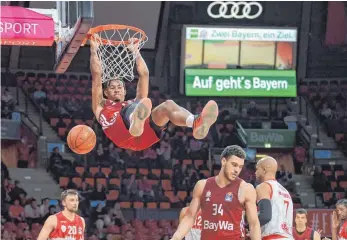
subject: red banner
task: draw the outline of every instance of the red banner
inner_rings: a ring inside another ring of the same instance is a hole
[[[312,228],[318,230],[316,229],[321,229],[322,231],[321,235],[324,237],[330,237],[331,235],[331,229],[332,215],[333,209],[307,209],[308,214],[308,218],[307,225]]]
[[[25,8],[13,6],[1,6],[0,31],[0,45],[13,45],[36,46],[52,46],[54,39],[54,20],[51,18]]]

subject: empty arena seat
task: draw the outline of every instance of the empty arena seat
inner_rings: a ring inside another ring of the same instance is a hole
[[[59,179],[59,183],[60,187],[65,188],[66,188],[69,182],[69,178],[67,177],[60,177]]]

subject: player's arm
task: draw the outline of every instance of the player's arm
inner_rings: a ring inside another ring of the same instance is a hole
[[[249,225],[250,233],[250,238],[253,240],[260,240],[261,238],[261,230],[259,221],[258,217],[256,201],[257,199],[257,195],[253,185],[250,184],[246,184],[245,189],[245,194],[246,192],[245,199],[245,207],[247,220]]]
[[[175,233],[172,238],[172,240],[182,240],[188,233],[192,227],[196,218],[197,213],[200,209],[200,198],[202,194],[205,184],[206,180],[199,180],[196,184],[193,191],[193,196],[190,205],[185,213],[185,215],[181,221]]]
[[[143,98],[147,98],[148,97],[149,87],[149,71],[147,66],[143,58],[140,53],[138,43],[134,43],[133,45],[129,46],[130,51],[135,52],[136,58],[136,64],[137,70],[139,77],[137,85],[136,94],[136,99],[139,100]],[[130,39],[130,41],[137,41],[137,39]]]
[[[184,207],[186,208],[182,208],[182,210],[180,212],[179,218],[179,222],[180,224],[183,219],[188,208],[189,207]]]
[[[272,217],[271,195],[272,190],[270,185],[266,183],[260,183],[256,188],[257,198],[259,210],[259,214],[258,216],[260,223],[261,226],[263,226],[269,222],[271,222],[270,221]]]
[[[43,226],[37,239],[38,240],[46,240],[48,239],[51,232],[53,231],[57,224],[57,220],[56,216],[52,215],[48,217]]]
[[[102,86],[102,71],[101,64],[96,52],[97,47],[96,43],[93,42],[95,41],[91,41],[90,46],[91,55],[90,60],[90,69],[92,77],[92,110],[98,122],[99,120],[100,114],[103,107],[104,102]]]

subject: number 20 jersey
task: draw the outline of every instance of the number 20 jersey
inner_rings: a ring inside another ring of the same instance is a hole
[[[262,238],[266,240],[267,239],[271,239],[275,237],[277,238],[294,239],[292,235],[292,231],[293,229],[292,225],[293,221],[293,204],[291,196],[289,192],[279,183],[275,180],[270,180],[263,182],[270,186],[272,192],[270,198],[272,209],[272,217],[270,221],[261,228],[262,232]]]
[[[78,215],[76,213],[74,220],[72,221],[68,220],[63,214],[64,213],[60,212],[54,215],[57,217],[57,224],[54,230],[51,232],[49,236],[49,240],[83,240],[84,238],[83,222],[82,218]]]
[[[201,240],[216,240],[243,239],[245,236],[244,223],[244,208],[238,198],[238,194],[242,181],[239,177],[233,181],[228,185],[223,188],[221,188],[217,185],[215,176],[207,179],[200,201],[201,202],[202,220],[202,225]]]

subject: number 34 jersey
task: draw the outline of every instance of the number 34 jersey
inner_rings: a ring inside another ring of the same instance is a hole
[[[243,180],[237,178],[228,185],[223,188],[221,188],[217,185],[215,177],[211,177],[206,180],[206,184],[201,197],[202,225],[201,240],[217,240],[242,239],[245,237],[244,224],[245,226],[244,217],[244,208],[238,198],[239,187]]]
[[[271,239],[275,237],[279,238],[280,237],[288,239],[293,239],[292,233],[293,213],[293,204],[291,196],[289,192],[279,183],[275,180],[270,180],[263,182],[271,186],[271,191],[270,198],[272,209],[272,217],[270,221],[265,225],[261,228],[262,232],[262,239]]]
[[[83,240],[84,238],[83,222],[82,218],[78,215],[76,214],[74,219],[75,220],[71,221],[64,216],[62,212],[60,212],[54,215],[57,217],[57,223],[56,227],[51,233],[49,236],[49,240]]]

